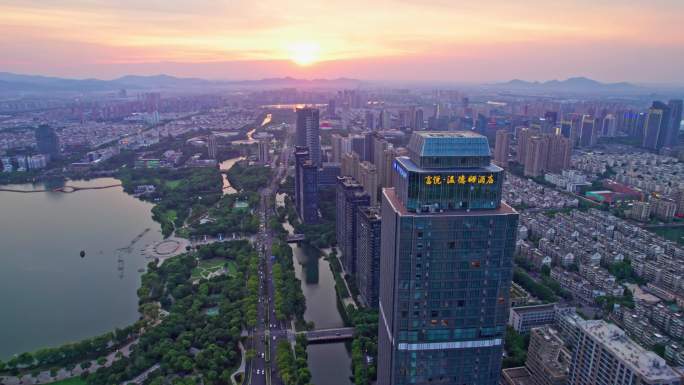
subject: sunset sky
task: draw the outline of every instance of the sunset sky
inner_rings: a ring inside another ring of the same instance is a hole
[[[628,81],[646,83],[684,83],[684,1],[680,0],[491,0],[344,0],[334,1],[288,0],[227,1],[197,0],[120,0],[116,1],[40,0],[0,0],[0,71],[73,77],[111,78],[126,74],[167,74],[222,79],[252,79],[277,76],[316,77],[351,77],[370,80],[484,82],[518,78],[533,80],[586,76],[605,81]]]

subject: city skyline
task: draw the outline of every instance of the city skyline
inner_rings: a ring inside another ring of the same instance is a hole
[[[655,83],[679,82],[680,69],[684,63],[684,38],[676,17],[684,8],[681,3],[665,0],[643,5],[632,2],[606,1],[599,3],[584,1],[551,5],[535,0],[512,4],[492,0],[487,6],[433,0],[428,2],[392,1],[370,4],[355,1],[338,4],[288,3],[287,7],[272,2],[223,4],[201,3],[184,4],[175,2],[137,4],[132,2],[86,2],[68,0],[49,2],[21,2],[9,0],[0,5],[0,47],[5,53],[0,61],[0,71],[68,77],[92,77],[108,79],[127,74],[168,74],[219,79],[250,79],[281,76],[312,78],[349,77],[381,81],[416,81],[487,82],[513,79],[544,80],[584,76],[607,82],[624,81]]]

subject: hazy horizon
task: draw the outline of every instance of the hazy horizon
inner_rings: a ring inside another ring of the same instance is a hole
[[[343,77],[383,82],[417,82],[488,83],[517,79],[541,81],[581,76],[604,82],[628,82],[646,84],[682,83],[684,63],[684,34],[677,16],[684,13],[684,3],[674,0],[657,0],[645,5],[635,1],[605,0],[601,2],[582,0],[553,5],[541,0],[524,0],[514,4],[501,0],[484,1],[474,5],[470,2],[434,0],[387,0],[371,3],[354,0],[343,3],[291,1],[284,5],[277,1],[220,3],[204,0],[188,3],[176,1],[120,2],[70,0],[34,1],[4,0],[0,6],[0,71],[61,77],[110,79],[129,74],[142,75],[168,74],[172,76],[238,80],[289,76],[308,79]]]

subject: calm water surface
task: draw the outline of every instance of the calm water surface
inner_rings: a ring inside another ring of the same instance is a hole
[[[337,308],[335,288],[335,282],[327,260],[314,248],[304,245],[290,244],[295,262],[295,274],[302,282],[302,289],[306,299],[305,321],[314,321],[316,329],[343,327],[344,323]],[[350,385],[351,367],[351,360],[344,343],[333,343],[331,344],[311,344],[308,348],[308,361],[312,376],[311,383],[318,385]],[[292,227],[286,222],[285,227],[289,233],[293,231]]]
[[[91,337],[133,323],[138,317],[136,291],[140,283],[140,270],[148,263],[140,251],[147,245],[162,239],[159,225],[151,219],[151,205],[126,194],[121,187],[99,190],[84,190],[69,194],[53,192],[23,193],[0,192],[0,359],[6,359],[13,354]],[[102,186],[119,183],[117,179],[101,178],[89,181],[70,181],[68,185],[87,186]],[[46,188],[41,185],[3,186],[27,190]],[[81,249],[87,253],[83,259],[79,254]],[[140,240],[130,245],[141,234]]]

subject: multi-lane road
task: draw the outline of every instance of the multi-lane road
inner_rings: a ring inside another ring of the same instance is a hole
[[[288,151],[286,141],[280,156],[275,156],[271,164],[275,174],[269,185],[260,190],[261,200],[259,210],[260,228],[256,244],[260,256],[259,279],[259,300],[257,310],[257,327],[250,331],[250,341],[247,347],[255,350],[256,354],[254,358],[247,363],[246,372],[247,383],[257,385],[283,384],[278,375],[275,359],[276,348],[279,341],[288,341],[288,331],[291,335],[289,322],[276,319],[273,297],[274,287],[271,271],[274,262],[271,257],[273,235],[268,225],[269,217],[275,213],[271,203],[279,182],[286,174],[288,162]]]

